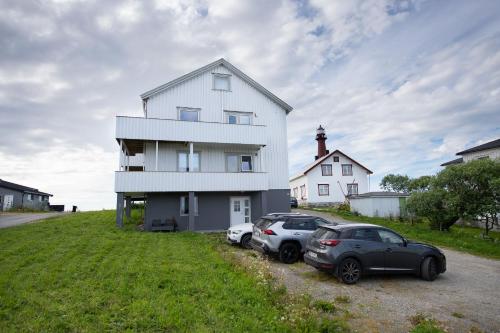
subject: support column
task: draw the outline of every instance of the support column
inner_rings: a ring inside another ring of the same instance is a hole
[[[189,172],[192,172],[193,170],[193,163],[194,165],[193,156],[193,144],[191,141],[189,144],[189,153],[188,164],[188,168]]]
[[[189,198],[188,196],[189,202],[189,207],[188,224],[188,228],[190,231],[194,231],[195,229],[195,199],[194,192],[189,192]]]
[[[262,215],[266,215],[268,213],[267,202],[267,196],[268,192],[266,191],[262,191],[261,194],[261,203]]]
[[[117,193],[117,197],[116,216],[116,226],[121,228],[122,226],[123,228],[123,219],[124,199],[124,194],[122,193]]]
[[[127,218],[130,218],[131,216],[131,198],[132,197],[128,196],[125,198],[126,202],[125,214]]]
[[[156,155],[155,160],[155,171],[158,171],[158,152],[159,148],[158,141],[156,141],[156,153],[155,157]]]

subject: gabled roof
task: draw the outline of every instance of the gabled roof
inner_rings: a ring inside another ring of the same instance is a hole
[[[173,80],[155,88],[144,93],[140,95],[141,99],[144,100],[154,95],[186,81],[203,73],[217,67],[221,65],[227,68],[237,76],[248,83],[250,85],[282,107],[288,113],[294,109],[285,102],[269,91],[223,58],[221,58],[209,64]]]
[[[440,165],[442,166],[446,166],[450,165],[459,164],[463,162],[463,158],[462,157],[455,159],[444,163]]]
[[[0,180],[0,187],[9,188],[13,190],[19,191],[22,192],[35,194],[42,195],[53,196],[52,194],[41,192],[37,189],[17,184],[10,182],[5,181],[1,179]]]
[[[304,169],[304,171],[296,175],[291,177],[290,180],[291,181],[305,175],[314,168],[328,158],[336,153],[338,153],[349,159],[356,164],[367,171],[369,174],[373,174],[373,172],[361,164],[350,157],[339,150],[338,149],[318,159]]]
[[[465,150],[457,153],[456,155],[462,155],[468,153],[481,151],[489,149],[498,148],[500,148],[500,139],[496,139],[496,140],[491,141],[484,144],[479,145]]]

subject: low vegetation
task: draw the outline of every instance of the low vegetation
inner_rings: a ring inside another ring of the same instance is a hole
[[[459,218],[473,220],[479,218],[484,222],[483,237],[489,239],[489,231],[499,225],[498,216],[500,209],[500,159],[495,160],[487,159],[480,159],[447,167],[433,176],[424,176],[412,179],[405,175],[385,175],[380,184],[385,190],[409,193],[411,194],[407,201],[408,213],[428,219],[430,228],[445,231],[450,229]]]
[[[446,332],[437,321],[422,314],[418,314],[410,318],[410,321],[414,326],[410,333],[444,333]]]
[[[378,217],[368,217],[335,208],[315,208],[312,210],[326,212],[340,217],[347,220],[376,224],[390,228],[410,239],[430,243],[438,246],[442,246],[461,251],[485,257],[491,258],[500,259],[500,232],[489,232],[490,239],[484,239],[481,235],[481,231],[477,228],[462,226],[455,226],[450,230],[445,232],[429,228],[428,222],[424,221],[417,223],[409,223],[411,222]]]
[[[238,264],[237,259],[221,251],[220,238],[196,233],[149,233],[136,231],[136,219],[129,221],[123,230],[115,229],[115,211],[102,211],[68,215],[38,223],[0,230],[0,332],[86,331],[90,332],[113,331],[224,332],[347,332],[348,328],[344,321],[333,316],[328,305],[313,304],[308,298],[295,299],[269,277],[264,269],[256,266]]]

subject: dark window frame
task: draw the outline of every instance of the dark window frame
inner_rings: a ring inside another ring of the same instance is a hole
[[[352,176],[353,174],[353,169],[352,164],[342,164],[341,166],[342,172],[342,176]],[[344,166],[350,166],[350,171],[352,172],[348,173],[344,173]]]
[[[329,184],[318,184],[318,196],[329,196]],[[320,186],[326,186],[327,188],[327,194],[321,194],[320,190]]]
[[[348,183],[347,185],[346,183],[347,189],[348,196],[349,195],[358,195],[359,193],[359,184],[357,183]],[[354,184],[356,188],[356,192],[354,193],[349,193],[349,186],[354,186]]]
[[[323,176],[332,176],[333,174],[333,168],[332,164],[321,164],[322,177]],[[329,174],[325,174],[325,170],[324,167],[329,167]]]
[[[336,163],[341,162],[339,160],[339,156],[333,156],[333,162]]]

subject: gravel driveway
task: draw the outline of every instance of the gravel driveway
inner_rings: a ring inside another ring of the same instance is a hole
[[[432,317],[446,326],[450,332],[470,332],[472,326],[486,332],[500,332],[500,261],[487,259],[451,250],[443,249],[447,258],[447,272],[440,276],[434,282],[428,282],[412,276],[365,277],[355,285],[349,286],[342,284],[330,275],[318,271],[302,262],[287,266],[275,260],[270,260],[272,273],[281,280],[291,293],[306,293],[315,298],[334,302],[336,296],[348,296],[350,303],[344,306],[355,316],[350,321],[353,328],[361,332],[408,332],[412,327],[409,318],[419,313]],[[332,220],[338,220],[328,214],[314,212],[314,214]]]
[[[65,213],[54,212],[52,213],[0,213],[0,229],[33,222],[39,220],[61,215]]]

